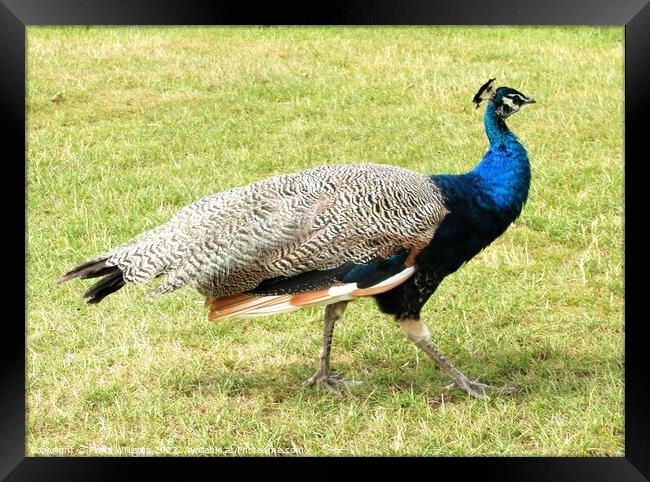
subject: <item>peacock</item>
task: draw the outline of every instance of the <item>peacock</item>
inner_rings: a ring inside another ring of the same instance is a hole
[[[442,281],[500,236],[519,215],[528,196],[531,174],[527,152],[504,121],[534,99],[510,87],[494,87],[494,78],[482,85],[473,99],[477,109],[485,100],[484,127],[490,144],[481,161],[471,170],[463,174],[426,175],[392,165],[367,163],[322,166],[275,177],[204,197],[179,210],[169,221],[108,252],[65,273],[58,281],[102,277],[83,294],[87,303],[96,304],[128,283],[141,283],[154,278],[160,278],[151,293],[166,294],[190,284],[204,297],[209,319],[271,315],[325,304],[322,342],[318,370],[304,383],[322,386],[340,395],[337,387],[356,384],[330,372],[330,352],[335,322],[341,318],[349,302],[362,297],[374,297],[380,311],[393,316],[410,340],[421,349],[453,380],[451,384],[475,398],[486,399],[488,390],[511,394],[512,387],[496,387],[470,380],[449,361],[433,343],[428,329],[421,319],[421,309]]]

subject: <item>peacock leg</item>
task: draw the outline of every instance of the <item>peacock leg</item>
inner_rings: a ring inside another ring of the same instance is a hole
[[[431,341],[429,331],[426,325],[417,319],[411,319],[407,320],[400,320],[400,326],[412,342],[421,349],[448,375],[452,378],[453,382],[444,388],[459,387],[473,397],[481,399],[488,399],[483,392],[490,390],[508,394],[513,392],[515,388],[509,387],[496,387],[474,381],[472,381],[456,368],[440,351]]]
[[[330,355],[332,339],[335,322],[341,318],[347,306],[348,301],[340,301],[326,306],[324,319],[323,340],[319,361],[319,367],[315,374],[306,381],[305,384],[312,385],[316,384],[324,387],[336,394],[340,396],[340,392],[334,387],[337,385],[353,385],[361,383],[357,381],[348,381],[340,379],[338,374],[330,374]]]

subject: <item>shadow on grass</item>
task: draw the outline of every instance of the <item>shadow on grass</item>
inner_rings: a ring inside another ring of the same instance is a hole
[[[333,361],[332,372],[341,374],[344,379],[362,381],[360,385],[341,389],[342,398],[325,389],[302,384],[316,371],[317,363],[288,362],[279,366],[249,366],[243,369],[233,369],[220,365],[204,365],[198,373],[187,374],[182,367],[175,368],[161,381],[161,388],[187,396],[208,392],[219,393],[227,397],[261,397],[277,403],[294,399],[313,400],[324,398],[334,400],[349,399],[379,402],[387,397],[403,393],[417,394],[431,400],[434,405],[444,394],[452,396],[455,402],[467,397],[460,391],[443,389],[451,381],[427,357],[421,357],[418,364],[414,358],[404,364],[401,356],[390,359],[383,357],[363,357],[349,363]],[[514,386],[517,391],[510,398],[522,400],[536,393],[548,393],[550,389],[557,394],[570,395],[587,390],[601,377],[620,372],[622,381],[622,361],[607,353],[585,355],[578,358],[567,350],[544,347],[542,357],[538,348],[511,347],[484,357],[461,354],[453,359],[456,366],[472,379],[498,386]]]

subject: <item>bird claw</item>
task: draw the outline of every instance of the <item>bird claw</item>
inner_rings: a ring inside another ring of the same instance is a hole
[[[490,398],[482,392],[489,391],[494,391],[498,393],[509,394],[514,393],[515,389],[514,387],[498,387],[485,384],[479,383],[477,378],[474,382],[466,378],[456,381],[455,381],[442,388],[449,390],[453,388],[459,388],[463,390],[471,396],[485,401]]]
[[[348,387],[358,385],[362,383],[361,381],[348,380],[344,380],[340,378],[341,375],[336,373],[332,374],[317,372],[315,374],[303,383],[303,385],[317,385],[323,387],[338,396],[342,395],[340,391],[335,387],[340,385]]]

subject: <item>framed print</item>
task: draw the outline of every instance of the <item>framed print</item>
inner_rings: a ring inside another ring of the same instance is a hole
[[[24,179],[7,185],[7,207],[15,205],[20,184],[26,211],[12,218],[25,231],[24,258],[6,256],[25,270],[23,323],[7,316],[3,404],[2,474],[10,479],[92,477],[108,469],[119,476],[139,465],[164,465],[190,456],[193,463],[234,463],[255,458],[264,463],[341,462],[348,457],[369,457],[379,465],[396,456],[401,462],[499,474],[505,480],[643,480],[649,475],[646,365],[637,292],[641,284],[631,282],[646,235],[637,227],[644,176],[637,173],[647,72],[649,6],[640,1],[618,6],[582,2],[520,3],[411,4],[360,9],[328,4],[321,13],[165,2],[155,9],[138,1],[119,9],[106,3],[5,2],[0,6],[5,73],[1,83],[8,138],[25,162]]]

